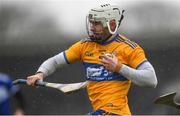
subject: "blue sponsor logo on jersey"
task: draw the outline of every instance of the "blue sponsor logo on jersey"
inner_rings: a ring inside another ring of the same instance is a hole
[[[127,80],[126,78],[118,73],[116,73],[106,70],[103,65],[99,64],[87,63],[85,62],[83,63],[86,69],[86,78],[87,80],[96,81],[102,81],[117,80],[123,81]]]

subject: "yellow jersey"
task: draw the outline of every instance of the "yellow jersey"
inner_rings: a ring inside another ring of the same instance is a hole
[[[113,37],[107,42],[103,44],[98,44],[92,41],[88,40],[82,40],[76,43],[64,52],[64,56],[67,62],[68,63],[72,63],[76,61],[82,61],[84,66],[86,70],[86,78],[89,82],[87,89],[89,97],[89,98],[94,109],[95,110],[101,109],[106,111],[112,113],[120,115],[130,115],[131,113],[129,109],[127,96],[131,83],[132,82],[125,77],[118,73],[111,72],[105,69],[103,65],[101,63],[99,57],[102,54],[106,53],[110,53],[110,54],[115,52],[118,59],[118,60],[124,64],[129,66],[135,69],[136,68],[142,63],[147,60],[146,59],[143,49],[140,46],[126,38],[125,36],[120,35],[116,34],[118,35],[111,36]]]

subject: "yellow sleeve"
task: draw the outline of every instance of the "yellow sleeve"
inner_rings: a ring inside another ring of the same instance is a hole
[[[128,46],[127,50],[126,48],[126,52],[127,58],[126,56],[128,64],[128,65],[132,67],[132,68],[136,68],[142,63],[145,61],[146,61],[146,59],[144,51],[140,46],[135,47],[137,48],[132,48]]]
[[[76,61],[81,60],[81,42],[78,42],[74,44],[64,52],[65,60],[66,58],[67,63],[72,63]]]

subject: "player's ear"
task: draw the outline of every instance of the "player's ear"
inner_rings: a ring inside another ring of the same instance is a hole
[[[109,21],[109,23],[111,31],[114,31],[116,28],[116,23],[115,19],[113,19]]]

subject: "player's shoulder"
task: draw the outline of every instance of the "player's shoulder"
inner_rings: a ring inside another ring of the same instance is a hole
[[[10,81],[11,81],[10,76],[6,74],[2,73],[0,73],[0,82],[6,83]]]
[[[137,43],[131,40],[127,37],[125,35],[119,34],[117,40],[116,38],[116,42],[122,43],[124,46],[125,47],[129,47],[133,49],[140,47]]]
[[[91,42],[93,41],[89,38],[85,38],[83,39],[82,39],[78,41],[73,44],[72,45],[72,46],[77,47],[83,47],[89,45],[93,45],[91,44],[95,42]]]

